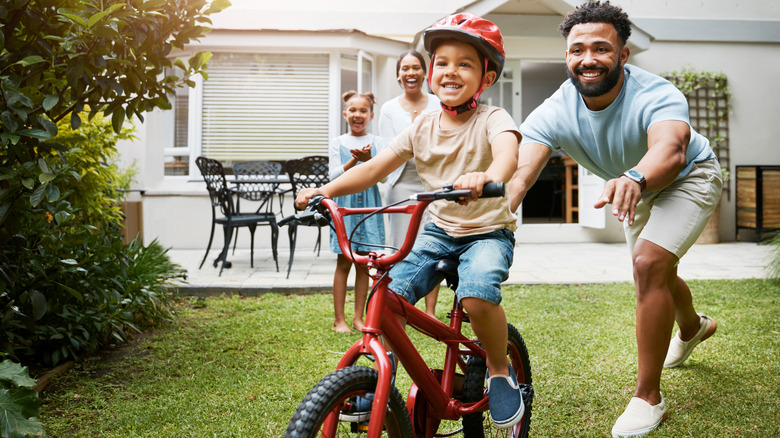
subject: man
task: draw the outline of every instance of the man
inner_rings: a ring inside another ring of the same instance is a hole
[[[559,29],[566,40],[567,48],[565,55],[569,80],[527,118],[520,128],[522,139],[517,170],[509,184],[512,211],[516,210],[554,150],[562,149],[581,165],[607,181],[603,193],[593,207],[600,208],[611,203],[613,213],[623,224],[632,259],[636,296],[636,332],[638,348],[638,377],[633,398],[612,429],[612,437],[645,435],[660,425],[668,413],[659,387],[662,368],[681,365],[696,345],[715,332],[715,320],[694,311],[690,289],[677,274],[678,261],[696,240],[719,201],[722,185],[720,168],[708,141],[689,126],[687,101],[669,81],[628,64],[629,50],[626,43],[631,31],[631,21],[619,7],[597,1],[583,4],[566,16]],[[669,339],[675,320],[680,328],[670,344]]]

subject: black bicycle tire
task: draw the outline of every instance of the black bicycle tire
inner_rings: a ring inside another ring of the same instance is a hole
[[[329,412],[347,398],[362,393],[374,393],[378,379],[378,372],[373,369],[361,366],[352,366],[335,371],[326,376],[312,388],[300,404],[293,416],[285,433],[285,438],[311,438],[320,436],[316,433]],[[391,421],[390,425],[398,429],[399,437],[404,438],[413,438],[412,424],[402,396],[394,386],[392,386],[388,406],[387,420]]]
[[[524,438],[528,437],[530,427],[533,395],[532,382],[532,377],[529,354],[524,341],[518,330],[512,325],[508,323],[508,342],[514,345],[518,352],[522,370],[514,370],[518,375],[518,383],[528,385],[524,401],[525,409],[519,436],[517,437]],[[477,356],[472,356],[468,359],[463,386],[463,402],[475,402],[480,400],[484,395],[486,380],[486,365],[484,359]],[[485,438],[485,423],[490,422],[487,412],[463,416],[462,421],[464,438]]]

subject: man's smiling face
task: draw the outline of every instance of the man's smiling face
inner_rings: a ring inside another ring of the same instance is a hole
[[[611,24],[603,23],[584,23],[573,26],[568,36],[566,58],[568,75],[579,92],[585,97],[590,98],[602,96],[614,90],[622,78],[623,67],[628,57],[628,49],[623,46],[615,29]]]

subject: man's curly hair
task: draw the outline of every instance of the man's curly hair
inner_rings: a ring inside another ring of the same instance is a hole
[[[559,30],[566,40],[572,28],[577,24],[590,23],[605,23],[612,24],[621,40],[624,46],[631,34],[631,26],[632,24],[627,15],[620,7],[612,5],[609,1],[589,1],[577,7],[578,8],[566,15],[563,22],[559,26]]]

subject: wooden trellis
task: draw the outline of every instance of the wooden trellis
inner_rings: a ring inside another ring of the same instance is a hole
[[[664,76],[678,87],[686,97],[689,105],[689,113],[691,125],[695,130],[709,139],[711,146],[724,170],[730,169],[729,125],[728,118],[730,107],[730,96],[725,75],[717,75],[687,71],[674,72]],[[723,192],[730,200],[730,193],[728,181],[724,180]]]

